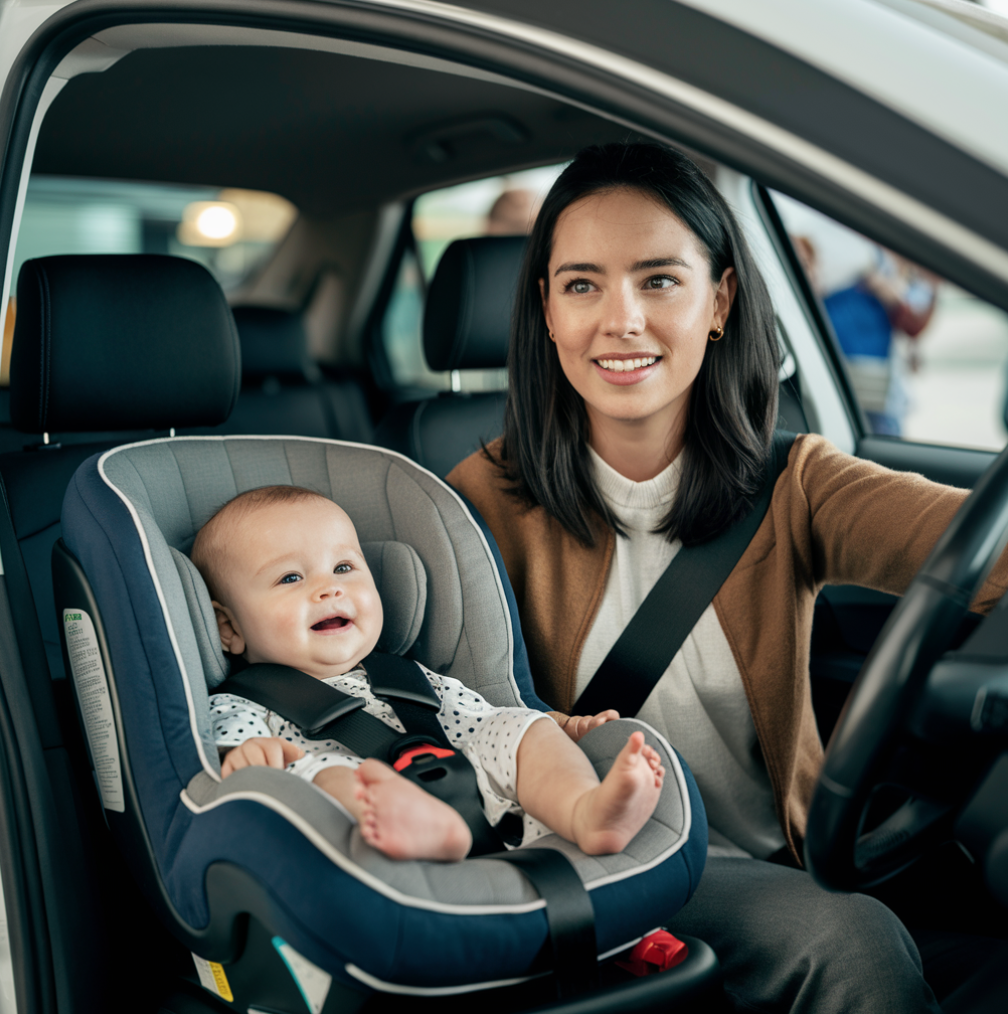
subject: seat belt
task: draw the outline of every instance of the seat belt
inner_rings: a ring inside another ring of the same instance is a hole
[[[681,548],[646,597],[573,706],[571,714],[593,715],[612,707],[623,716],[636,716],[688,636],[746,550],[769,509],[775,483],[786,465],[795,434],[777,431],[773,439],[763,486],[750,511],[712,539],[698,545]]]
[[[452,746],[438,719],[442,702],[417,663],[403,657],[375,652],[362,661],[375,697],[389,702],[406,731],[405,736],[363,710],[364,699],[344,693],[293,667],[267,663],[252,664],[218,686],[217,693],[231,693],[252,700],[299,726],[308,739],[335,739],[359,756],[381,758],[420,787],[453,807],[469,825],[473,840],[470,857],[499,852],[503,844],[514,844],[521,839],[521,818],[507,814],[496,828],[486,820],[472,764]]]

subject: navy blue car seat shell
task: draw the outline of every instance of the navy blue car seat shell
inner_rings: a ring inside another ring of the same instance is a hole
[[[291,962],[310,962],[336,989],[434,995],[497,985],[549,972],[549,924],[543,899],[514,864],[485,857],[453,865],[393,862],[363,844],[351,820],[315,786],[270,769],[247,770],[222,781],[209,727],[208,691],[227,676],[205,587],[186,556],[196,531],[221,503],[241,490],[277,482],[310,486],[340,502],[354,520],[387,609],[382,649],[406,654],[477,689],[494,703],[544,707],[534,694],[510,586],[491,537],[460,496],[431,474],[393,451],[310,438],[189,437],[153,440],[103,450],[82,463],[65,493],[61,543],[53,555],[58,622],[64,633],[64,658],[78,694],[107,823],[145,895],[169,927],[205,965],[220,961],[227,975],[246,962],[255,938],[285,977]],[[537,841],[566,855],[591,898],[599,958],[627,947],[674,914],[696,887],[706,855],[706,822],[694,781],[669,744],[645,727],[669,772],[657,813],[622,855],[589,858],[555,836]],[[166,427],[181,417],[196,425],[214,420],[235,397],[239,367],[233,324],[225,307],[215,324],[177,338],[183,352],[197,338],[216,378],[216,388],[175,362],[170,380],[183,411],[161,396],[147,404],[135,394],[138,383],[153,383],[149,365],[134,352],[116,357],[114,348],[128,345],[129,327],[83,327],[89,347],[59,345],[42,354],[48,328],[25,329],[23,353],[34,347],[47,403],[25,409],[73,423],[60,401],[85,395],[72,389],[79,356],[95,354],[106,366],[89,391],[101,408],[79,410],[110,428]],[[99,277],[96,284],[38,287],[57,328],[112,312],[88,295],[115,288]],[[635,721],[595,729],[582,745],[603,773]],[[187,300],[191,283],[170,266],[143,282],[152,292]],[[82,278],[129,269],[122,258],[81,258]],[[140,346],[149,332],[142,299],[129,303],[133,340]],[[266,991],[245,1003],[287,1010]],[[69,257],[48,279],[76,277]],[[274,980],[267,963],[253,969],[255,984]],[[163,304],[152,298],[150,312],[163,314]]]
[[[390,452],[309,439],[178,438],[116,448],[82,465],[67,492],[63,515],[64,540],[90,580],[106,642],[121,715],[123,743],[159,875],[179,918],[196,930],[212,920],[203,886],[210,865],[225,858],[248,872],[284,904],[283,939],[321,968],[372,987],[425,990],[485,986],[531,974],[548,935],[542,901],[517,869],[499,860],[475,859],[456,865],[394,862],[365,846],[348,818],[314,787],[267,768],[239,772],[222,782],[210,732],[206,690],[225,675],[223,659],[213,640],[208,596],[184,558],[196,531],[220,503],[244,489],[275,483],[306,485],[334,498],[348,511],[365,543],[404,543],[414,548],[427,578],[424,597],[398,571],[379,588],[403,629],[418,629],[409,651],[435,670],[457,677],[498,705],[516,705],[532,694],[527,672],[515,664],[516,630],[504,582],[485,534],[455,493],[412,463]],[[566,853],[591,895],[600,954],[625,948],[669,917],[689,898],[702,867],[706,845],[702,809],[690,776],[668,743],[647,727],[647,738],[661,754],[670,774],[657,813],[624,854],[590,858],[554,835],[537,843]],[[598,769],[604,772],[636,720],[604,725],[581,742]],[[411,943],[390,952],[385,943],[391,933]],[[81,604],[63,603],[64,618],[87,612]],[[407,605],[399,603],[398,586],[407,585]],[[423,620],[415,615],[420,599],[426,598]]]

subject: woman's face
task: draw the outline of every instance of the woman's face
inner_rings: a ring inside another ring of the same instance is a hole
[[[545,317],[565,375],[584,401],[593,430],[610,423],[654,421],[668,433],[684,425],[690,391],[707,349],[709,332],[725,325],[735,290],[735,269],[727,268],[719,282],[711,282],[709,261],[699,240],[674,214],[637,190],[621,189],[588,196],[569,206],[559,217],[554,233],[548,284],[540,280]]]

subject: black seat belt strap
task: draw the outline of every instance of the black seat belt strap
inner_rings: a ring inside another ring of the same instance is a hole
[[[558,998],[563,999],[598,988],[599,978],[594,913],[590,896],[570,860],[559,850],[547,848],[523,848],[487,857],[506,861],[518,867],[546,903],[546,915]]]
[[[777,432],[773,441],[763,488],[749,512],[714,538],[702,544],[681,548],[644,600],[572,708],[572,714],[592,715],[612,707],[625,716],[636,716],[670,663],[745,551],[763,520],[769,507],[776,481],[786,465],[795,434]]]

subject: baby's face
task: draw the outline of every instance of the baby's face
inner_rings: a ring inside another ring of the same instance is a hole
[[[382,628],[383,611],[377,590],[361,551],[352,522],[336,504],[312,497],[303,501],[262,507],[236,521],[222,536],[227,556],[220,578],[222,603],[215,603],[222,642],[226,650],[244,655],[250,663],[269,662],[292,666],[320,679],[350,671],[374,649]]]

